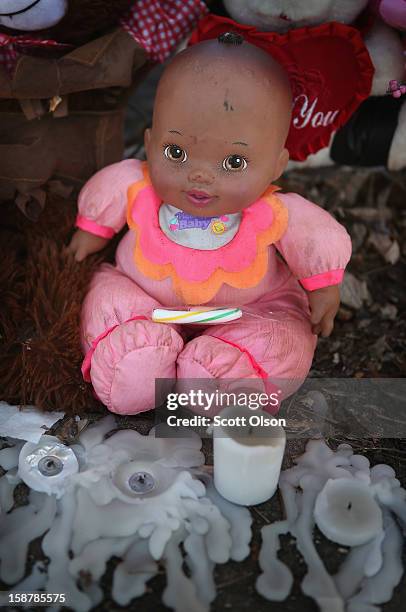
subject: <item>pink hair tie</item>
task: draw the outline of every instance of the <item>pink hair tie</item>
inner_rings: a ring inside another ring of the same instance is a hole
[[[393,96],[395,98],[399,98],[403,95],[406,94],[406,84],[401,83],[401,84],[396,80],[392,80],[390,81],[389,82],[389,87],[386,93]]]

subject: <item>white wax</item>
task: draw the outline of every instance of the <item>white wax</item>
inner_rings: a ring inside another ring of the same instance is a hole
[[[261,425],[254,424],[258,418],[272,420],[271,415],[259,410],[251,410],[246,407],[229,407],[222,411],[219,416],[231,425],[214,425],[213,429],[214,439],[214,483],[217,490],[224,498],[236,504],[247,506],[263,503],[273,495],[277,487],[286,441],[286,435],[284,430],[281,426]],[[240,423],[246,423],[240,426],[231,424],[233,418],[241,418]]]
[[[328,480],[324,487],[317,497],[314,512],[316,524],[325,536],[336,543],[347,546],[357,546],[367,543],[377,536],[382,530],[382,512],[374,498],[369,485],[365,482],[356,478],[338,478]]]

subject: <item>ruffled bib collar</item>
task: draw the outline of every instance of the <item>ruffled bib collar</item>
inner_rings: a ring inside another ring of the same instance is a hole
[[[274,194],[278,187],[271,185],[260,199],[242,211],[242,218],[238,233],[226,245],[214,250],[194,250],[171,241],[160,228],[158,212],[162,202],[151,185],[146,163],[143,168],[143,178],[131,185],[128,191],[127,221],[131,230],[135,232],[134,260],[137,267],[146,277],[159,281],[171,278],[174,290],[184,304],[194,305],[207,303],[214,297],[223,284],[242,289],[256,286],[265,275],[268,265],[268,246],[282,238],[288,223],[288,211],[281,201]]]

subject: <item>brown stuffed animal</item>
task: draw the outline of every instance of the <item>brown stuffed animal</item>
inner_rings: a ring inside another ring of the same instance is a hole
[[[45,410],[60,409],[78,414],[97,405],[89,389],[82,381],[80,370],[82,357],[78,338],[80,305],[87,282],[100,256],[78,267],[64,252],[74,217],[78,188],[97,170],[122,158],[124,112],[129,93],[155,62],[164,59],[190,30],[207,9],[201,0],[16,0],[0,0],[0,257],[2,262],[0,270],[0,399],[12,403],[33,404]],[[166,23],[162,16],[165,9],[171,17]]]
[[[12,23],[14,27],[25,27],[11,34],[9,28],[3,28],[4,39],[11,42],[0,47],[0,117],[2,128],[0,134],[0,155],[3,161],[0,179],[0,196],[3,200],[17,196],[16,202],[29,218],[36,218],[45,201],[44,191],[39,190],[53,177],[58,176],[69,182],[85,180],[103,166],[121,158],[123,149],[122,134],[123,115],[128,89],[142,77],[148,58],[143,48],[120,27],[116,27],[119,17],[129,9],[134,0],[56,0],[42,20],[34,13],[47,0],[43,0],[26,13],[12,15],[12,19],[3,17],[5,0],[0,0],[0,24]],[[27,34],[28,25],[43,27],[62,15],[61,20],[52,27]],[[7,4],[19,5],[22,0]]]

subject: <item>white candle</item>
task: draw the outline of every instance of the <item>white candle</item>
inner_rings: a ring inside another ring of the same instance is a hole
[[[336,479],[329,479],[317,497],[314,512],[316,523],[322,533],[331,540],[339,544],[349,546],[357,546],[367,543],[377,536],[382,530],[382,512],[374,498],[368,483],[356,478],[338,478]]]
[[[286,440],[286,434],[282,427],[269,424],[276,418],[264,412],[257,410],[251,410],[246,407],[228,407],[215,417],[213,425],[214,445],[214,484],[219,493],[226,499],[234,503],[246,506],[260,504],[271,498],[277,487]]]

